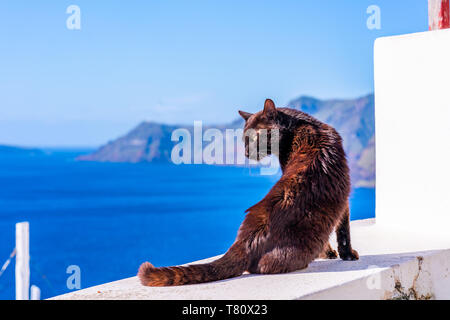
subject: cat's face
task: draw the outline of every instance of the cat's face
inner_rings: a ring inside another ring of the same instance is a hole
[[[238,112],[244,119],[246,121],[244,129],[243,139],[245,144],[245,154],[247,158],[258,161],[269,155],[274,151],[272,145],[273,141],[272,137],[275,133],[274,129],[277,130],[277,135],[279,130],[278,117],[278,112],[272,100],[267,99],[264,106],[264,110],[253,114],[241,111]],[[278,141],[274,142],[278,144]]]

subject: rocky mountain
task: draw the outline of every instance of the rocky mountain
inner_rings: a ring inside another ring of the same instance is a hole
[[[344,146],[350,163],[353,185],[358,186],[373,187],[375,183],[375,146],[374,97],[372,94],[357,99],[339,100],[321,100],[305,96],[291,101],[287,106],[299,110],[306,112],[323,121],[335,127],[340,133],[344,140]],[[89,161],[118,162],[171,162],[171,153],[173,148],[178,142],[171,141],[172,132],[178,128],[184,128],[193,136],[194,129],[192,125],[169,125],[152,122],[143,122],[124,136],[112,141],[101,147],[91,154],[79,157],[78,160]],[[232,123],[213,126],[203,126],[203,133],[209,128],[216,128],[223,132],[227,129],[243,128],[243,119],[238,119]],[[224,146],[228,142],[224,141]]]
[[[169,125],[152,122],[143,122],[124,136],[109,142],[91,154],[81,156],[76,159],[86,161],[113,162],[127,162],[131,163],[146,162],[171,162],[171,154],[173,147],[179,142],[171,140],[172,132],[177,129],[181,128],[187,130],[193,138],[194,136],[194,129],[193,125]],[[203,126],[203,132],[211,128],[217,129],[223,132],[227,129],[234,129],[243,128],[244,120],[239,119],[229,124]],[[194,151],[192,146],[191,155]]]

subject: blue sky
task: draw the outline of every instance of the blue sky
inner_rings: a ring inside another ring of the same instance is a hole
[[[423,31],[427,31],[427,0],[367,0],[223,1],[181,1],[159,0],[133,1],[41,0],[37,1],[3,0],[0,4],[0,144],[31,146],[97,146],[123,134],[143,120],[177,123],[191,123],[195,120],[202,120],[206,123],[221,123],[235,119],[239,108],[249,111],[260,110],[265,98],[270,97],[281,107],[302,94],[322,98],[353,98],[373,91],[373,42],[377,37]],[[81,30],[67,30],[66,25],[66,8],[73,3],[81,8]],[[381,30],[370,30],[366,27],[367,9],[372,4],[381,8]]]

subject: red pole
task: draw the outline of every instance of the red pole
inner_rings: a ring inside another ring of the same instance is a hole
[[[450,9],[449,0],[428,0],[429,24],[429,30],[434,30],[450,28]]]

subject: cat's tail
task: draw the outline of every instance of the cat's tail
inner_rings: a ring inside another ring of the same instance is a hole
[[[148,262],[143,263],[140,267],[138,272],[138,276],[142,284],[146,286],[173,286],[189,284],[195,284],[221,280],[239,276],[247,269],[249,259],[243,244],[237,241],[227,252],[224,256],[210,263],[194,265],[183,266],[165,267],[157,268]]]

